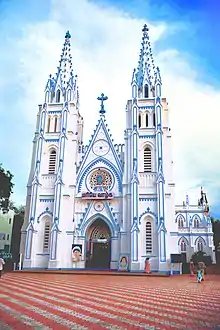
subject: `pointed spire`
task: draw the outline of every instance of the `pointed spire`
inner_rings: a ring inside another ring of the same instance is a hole
[[[45,91],[46,92],[45,99],[46,102],[56,102],[58,103],[66,101],[72,101],[75,96],[77,87],[77,75],[74,75],[72,64],[71,47],[70,42],[71,36],[68,30],[65,35],[65,40],[63,46],[61,55],[59,63],[55,77],[49,76]],[[49,96],[50,93],[50,98]]]
[[[145,24],[142,30],[143,36],[142,34],[142,39],[140,52],[138,64],[136,72],[136,78],[137,84],[139,89],[143,88],[145,83],[149,86],[150,90],[152,90],[155,82],[155,76],[156,72],[155,67],[151,46],[149,39],[149,35],[148,32],[149,30],[146,24]],[[134,80],[134,76],[133,79],[131,80]]]

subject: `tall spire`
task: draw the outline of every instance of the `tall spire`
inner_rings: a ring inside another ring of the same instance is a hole
[[[142,36],[141,48],[140,51],[138,64],[137,68],[135,72],[135,78],[133,74],[133,76],[132,83],[135,80],[137,84],[139,90],[143,88],[146,83],[149,87],[149,89],[151,92],[154,88],[156,71],[150,42],[149,40],[149,36],[148,32],[149,30],[146,24],[145,24],[142,30],[143,35]]]
[[[77,75],[74,75],[72,64],[71,47],[70,42],[71,36],[68,30],[65,35],[65,39],[61,55],[57,72],[54,78],[50,75],[45,89],[45,93],[46,102],[54,102],[59,103],[65,101],[72,101],[75,99],[77,87]]]

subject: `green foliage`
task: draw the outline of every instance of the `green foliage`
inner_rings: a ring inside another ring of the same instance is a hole
[[[201,251],[198,251],[193,254],[191,258],[194,264],[196,265],[200,262],[204,262],[207,266],[212,264],[212,260],[211,256],[208,256],[205,252]]]
[[[220,241],[220,220],[214,219],[212,216],[211,220],[212,224],[212,230],[214,235],[213,236],[214,246],[217,247],[219,245]]]
[[[15,213],[15,214],[24,215],[25,211],[25,206],[21,205],[17,207],[17,205],[16,207],[13,201],[9,201],[9,209],[13,210]]]
[[[13,176],[10,171],[7,171],[3,168],[1,162],[0,165],[0,208],[4,211],[2,212],[7,212],[9,208],[9,200],[11,195],[13,191],[12,190],[14,185],[12,182]]]

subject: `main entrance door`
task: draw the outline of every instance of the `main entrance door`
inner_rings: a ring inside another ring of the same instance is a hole
[[[111,240],[109,227],[107,225],[102,219],[97,219],[91,226],[88,230],[87,237],[87,243],[86,264],[86,268],[99,269],[109,269],[110,267],[111,255]]]

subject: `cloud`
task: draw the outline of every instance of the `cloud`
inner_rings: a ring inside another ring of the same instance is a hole
[[[122,142],[125,125],[125,110],[126,100],[131,96],[131,89],[130,85],[133,68],[137,65],[141,39],[141,29],[145,21],[133,17],[113,7],[97,5],[90,1],[83,0],[79,1],[62,0],[62,4],[57,0],[53,0],[51,4],[49,20],[24,26],[23,36],[16,46],[16,50],[20,57],[19,69],[17,78],[21,87],[26,92],[20,100],[21,116],[25,124],[29,125],[28,137],[31,141],[30,131],[34,132],[38,104],[43,102],[43,91],[49,74],[56,72],[65,32],[69,29],[72,36],[72,45],[73,65],[79,77],[81,112],[85,120],[85,140],[88,141],[98,120],[99,103],[96,99],[102,91],[108,95],[109,99],[106,104],[107,112],[106,116],[113,136],[117,142]],[[158,52],[155,54],[156,64],[160,66],[163,83],[163,91],[169,103],[170,109],[170,124],[173,134],[173,142],[177,201],[181,202],[187,191],[191,194],[190,201],[196,203],[199,186],[205,182],[205,188],[210,196],[211,203],[216,203],[219,186],[220,168],[216,160],[220,159],[220,149],[216,147],[216,143],[220,138],[220,133],[218,129],[220,96],[220,91],[208,85],[201,81],[199,74],[190,62],[190,56],[183,54],[173,45],[173,49],[161,48],[160,44],[165,36],[175,31],[175,27],[163,23],[150,24],[150,35],[153,50],[156,42]],[[177,37],[180,37],[180,27],[176,25]],[[26,166],[22,170],[27,174],[30,167]]]

